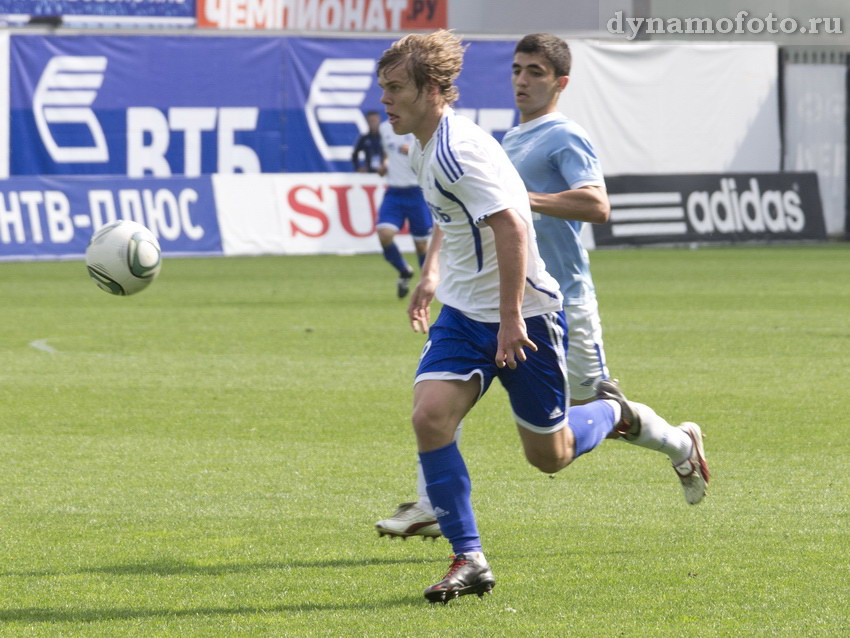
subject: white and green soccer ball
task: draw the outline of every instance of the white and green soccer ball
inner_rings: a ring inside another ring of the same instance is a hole
[[[89,274],[98,286],[106,292],[116,295],[132,295],[146,288],[159,274],[162,262],[160,245],[155,235],[143,225],[129,220],[119,220],[103,227],[94,233],[86,250],[85,259]]]

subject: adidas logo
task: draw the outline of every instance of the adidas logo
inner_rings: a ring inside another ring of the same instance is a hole
[[[434,509],[434,513],[436,518],[440,518],[444,516],[449,514],[450,512],[441,508],[437,505]]]
[[[549,419],[552,420],[559,418],[561,418],[564,416],[564,412],[561,408],[556,406],[550,413],[549,415]]]

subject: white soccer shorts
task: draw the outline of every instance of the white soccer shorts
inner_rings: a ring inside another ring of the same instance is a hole
[[[602,336],[602,329],[597,300],[595,298],[585,303],[564,306],[568,329],[568,342],[567,365],[571,400],[586,400],[595,397],[594,384],[599,378],[608,378],[609,374],[606,364]]]

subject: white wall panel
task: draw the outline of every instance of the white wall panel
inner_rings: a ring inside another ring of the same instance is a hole
[[[784,83],[785,103],[785,169],[794,171],[815,170],[818,175],[827,234],[840,235],[845,232],[846,172],[847,147],[846,142],[846,117],[847,101],[846,88],[847,66],[838,64],[786,64],[785,69]]]
[[[780,169],[780,132],[778,112],[778,51],[774,44],[692,44],[604,42],[575,40],[570,43],[573,51],[573,67],[570,83],[562,96],[559,109],[587,129],[598,150],[605,172],[611,174],[770,172]]]

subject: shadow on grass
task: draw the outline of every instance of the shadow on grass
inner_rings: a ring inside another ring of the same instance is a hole
[[[45,577],[76,574],[140,575],[168,576],[173,575],[208,575],[212,576],[268,570],[281,570],[315,568],[340,568],[429,563],[435,562],[446,563],[446,558],[442,556],[433,558],[384,558],[305,560],[203,565],[169,559],[153,562],[95,567],[85,567],[74,570],[41,570],[0,572],[4,577]]]
[[[0,622],[7,623],[15,622],[30,623],[79,622],[79,623],[156,618],[177,618],[211,616],[232,616],[257,614],[353,610],[362,611],[366,608],[379,609],[423,605],[424,601],[420,596],[411,596],[369,603],[359,602],[343,603],[295,604],[286,604],[266,606],[204,607],[185,609],[106,608],[100,609],[57,609],[34,607],[15,609],[0,609]]]
[[[185,609],[105,608],[101,609],[56,609],[40,607],[27,607],[18,609],[0,608],[0,623],[11,622],[34,623],[69,622],[90,622],[153,618],[177,618],[197,616],[227,616],[295,612],[336,611],[391,608],[403,606],[422,605],[421,596],[411,595],[404,597],[369,603],[360,602],[342,603],[297,603],[266,606],[204,607]],[[431,559],[411,558],[389,559],[384,558],[309,560],[208,565],[200,565],[172,560],[144,563],[82,568],[77,570],[8,571],[1,574],[7,577],[48,577],[85,574],[170,576],[175,575],[190,575],[213,576],[268,570],[281,570],[319,568],[343,568],[445,562],[445,557]]]

